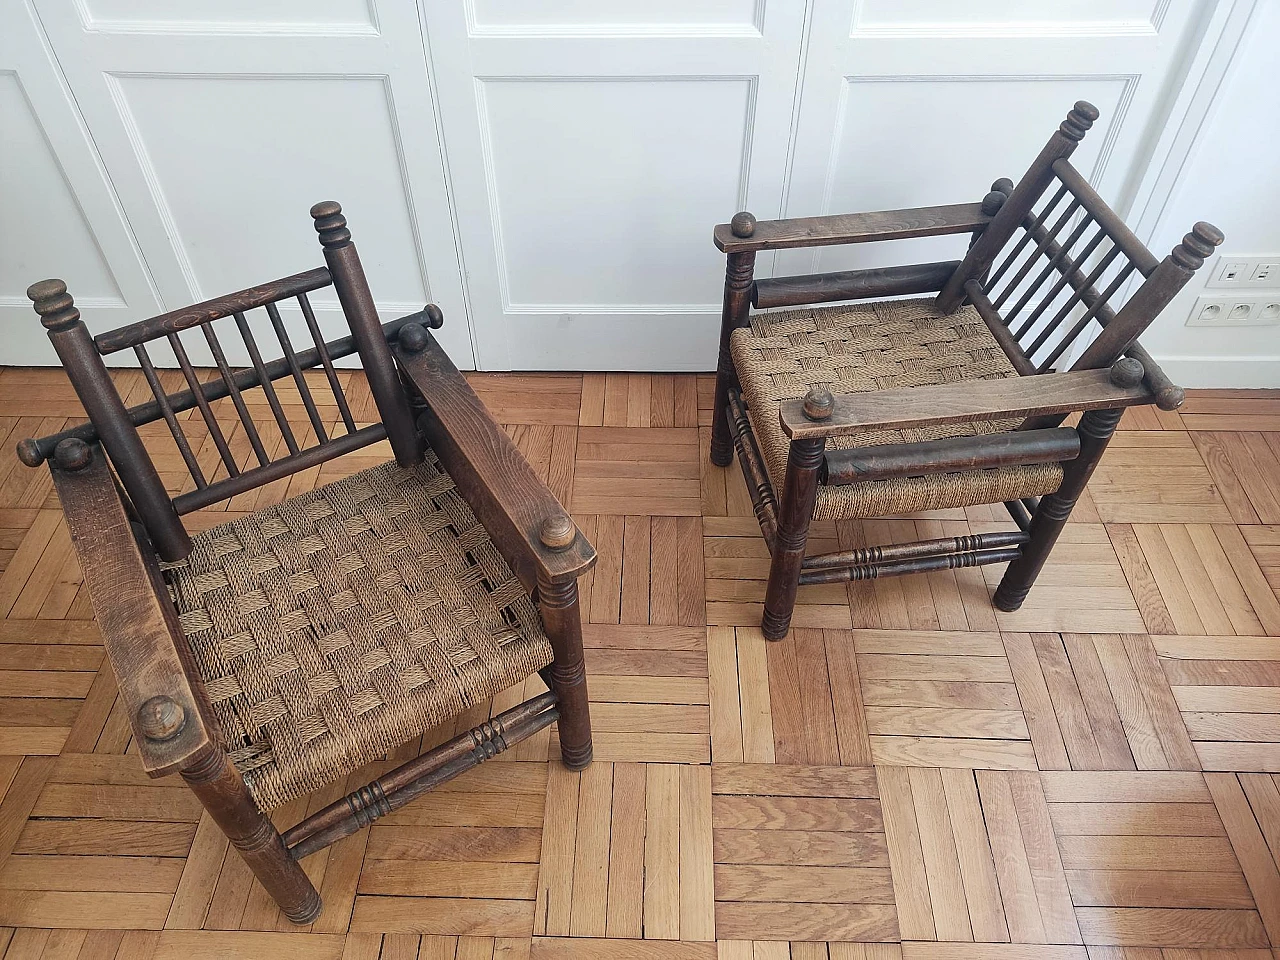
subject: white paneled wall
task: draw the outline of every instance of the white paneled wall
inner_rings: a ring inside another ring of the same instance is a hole
[[[1148,185],[1148,167],[1156,151],[1180,149],[1159,136],[1223,10],[1252,0],[575,0],[33,0],[0,0],[0,319],[6,327],[0,363],[40,363],[54,360],[22,291],[36,278],[63,276],[95,331],[316,265],[321,259],[306,209],[317,199],[342,201],[385,319],[437,301],[448,317],[441,339],[459,366],[484,368],[705,370],[713,368],[723,261],[710,242],[711,227],[743,207],[763,218],[973,200],[998,176],[1017,177],[1075,99],[1091,99],[1104,113],[1077,155],[1105,195],[1122,209]],[[806,272],[958,255],[956,238],[762,257],[758,272]],[[317,299],[318,318],[334,336],[343,324],[335,300]]]

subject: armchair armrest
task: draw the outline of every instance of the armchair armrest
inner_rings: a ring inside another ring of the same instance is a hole
[[[794,440],[846,435],[870,430],[891,429],[1004,417],[1051,415],[1153,403],[1156,398],[1144,383],[1124,387],[1112,382],[1110,370],[1102,369],[892,389],[836,396],[830,418],[814,421],[805,415],[803,399],[784,401],[781,406],[782,429]]]
[[[751,236],[736,237],[729,224],[718,224],[714,230],[714,243],[724,253],[738,253],[765,250],[855,243],[971,232],[984,228],[993,217],[982,212],[981,202],[804,218],[755,221]]]
[[[217,738],[212,711],[189,657],[176,612],[170,603],[156,561],[143,534],[130,523],[100,445],[66,439],[48,462],[109,658],[133,729],[144,768],[153,778],[179,771]]]
[[[540,533],[543,523],[568,513],[539,478],[432,336],[427,334],[422,339],[401,337],[392,348],[397,360],[426,406],[418,421],[418,427],[522,583],[532,591],[540,579],[554,583],[570,581],[590,569],[597,557],[592,546],[575,528],[570,544],[557,548],[544,545]]]

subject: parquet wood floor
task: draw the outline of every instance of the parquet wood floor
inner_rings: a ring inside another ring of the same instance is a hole
[[[597,761],[581,774],[563,769],[551,729],[304,863],[327,903],[321,918],[301,932],[289,926],[185,788],[141,774],[49,476],[17,465],[13,443],[80,419],[79,404],[59,370],[0,369],[0,956],[5,960],[201,960],[206,957],[371,960],[1277,960],[1280,952],[1280,394],[1194,390],[1181,413],[1130,412],[1026,607],[1011,615],[990,607],[998,567],[802,590],[792,636],[772,645],[757,630],[768,560],[739,470],[711,467],[707,455],[712,378],[629,374],[475,375],[471,382],[598,548],[601,562],[581,584]],[[1010,528],[1001,508],[978,508],[814,527],[814,551]],[[285,826],[365,779],[541,689],[536,677],[342,783],[277,811]],[[203,528],[385,459],[383,446],[300,474],[191,517]],[[190,485],[177,451],[160,425],[144,432],[173,491]],[[358,423],[374,415],[359,373],[341,372]],[[209,429],[193,420],[187,430],[207,472],[219,467]],[[235,455],[253,456],[225,400],[214,406]],[[280,399],[297,432],[313,430],[295,389],[281,382]],[[312,382],[326,426],[342,416],[320,377]],[[118,377],[134,401],[148,388],[134,370]]]

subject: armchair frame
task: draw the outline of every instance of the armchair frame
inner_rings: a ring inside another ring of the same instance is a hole
[[[1017,184],[1000,178],[980,203],[761,222],[745,211],[715,228],[714,241],[727,260],[711,442],[712,463],[727,467],[736,450],[772,560],[761,625],[765,636],[776,641],[788,633],[799,585],[849,581],[1003,562],[1010,563],[992,600],[1001,610],[1016,610],[1024,601],[1127,406],[1153,403],[1166,410],[1177,409],[1184,396],[1136,340],[1224,238],[1212,224],[1198,223],[1163,261],[1153,256],[1068,161],[1099,113],[1083,101],[1077,103]],[[730,347],[734,330],[750,326],[750,309],[931,293],[939,314],[971,303],[1019,377],[884,390],[836,397],[819,387],[781,407],[781,422],[790,444],[782,489],[775,490],[754,435]],[[819,486],[1049,462],[1064,465],[1060,489],[1043,497],[1005,503],[1018,530],[804,556]],[[757,251],[969,233],[971,242],[962,260],[757,280],[752,275]],[[1023,418],[1016,432],[827,450],[827,438],[858,432],[1005,418]],[[1117,310],[1108,303],[1132,278],[1143,281]],[[1033,208],[1056,182],[1057,190],[1037,214]],[[1058,367],[1073,349],[1077,357],[1067,372]],[[1083,414],[1076,427],[1061,426],[1072,413]]]
[[[563,761],[574,770],[589,765],[593,752],[576,579],[595,563],[595,552],[427,330],[444,322],[438,307],[381,324],[338,203],[326,202],[311,208],[328,265],[91,337],[62,281],[42,281],[28,291],[91,421],[49,437],[21,441],[18,457],[29,466],[49,465],[144,768],[153,778],[179,772],[289,920],[309,924],[322,910],[320,896],[298,862],[557,721]],[[537,600],[555,659],[540,672],[550,691],[507,710],[372,781],[280,833],[258,806],[231,758],[161,573],[160,561],[181,560],[192,548],[180,515],[250,490],[386,438],[402,466],[422,461],[427,442],[525,589]],[[190,473],[192,488],[171,498],[139,435],[138,426],[164,420]],[[355,352],[361,359],[381,419],[357,428],[332,363]],[[102,357],[133,347],[155,400],[126,409]],[[333,283],[352,335],[327,343],[321,338],[306,293]],[[261,386],[289,452],[272,460],[240,395]],[[323,366],[347,433],[327,435],[301,371]],[[315,433],[314,446],[290,430],[272,382],[286,377],[294,381]],[[167,337],[182,367],[187,390],[167,394],[144,344]],[[244,318],[245,311],[265,306],[284,351],[283,358],[265,364]],[[232,372],[210,323],[234,316],[253,364]],[[199,326],[217,363],[219,377],[200,381],[177,335]],[[297,298],[316,346],[296,352],[280,322],[277,302]],[[233,451],[209,407],[220,398],[231,398],[251,450]],[[198,408],[216,451],[194,451],[176,414]]]

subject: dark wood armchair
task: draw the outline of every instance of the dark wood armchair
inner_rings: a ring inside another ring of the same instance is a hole
[[[49,464],[144,767],[153,777],[179,772],[291,921],[306,924],[322,909],[319,895],[297,862],[558,720],[562,759],[575,770],[591,762],[592,748],[576,580],[595,560],[593,549],[486,410],[427,329],[444,321],[437,307],[381,325],[340,205],[327,201],[310,210],[328,265],[91,337],[61,280],[38,282],[27,291],[91,420],[73,430],[18,445],[24,464]],[[265,812],[357,769],[538,671],[550,689],[408,762],[279,834]],[[199,532],[189,533],[180,516],[247,492],[385,439],[395,459]],[[333,361],[359,354],[380,420],[358,426]],[[102,357],[133,350],[154,400],[127,410]],[[138,427],[165,423],[186,471],[167,489]],[[307,294],[333,285],[352,335],[324,343]],[[252,364],[233,371],[214,329],[217,320],[234,322]],[[171,393],[148,351],[166,339],[180,366],[184,388]],[[264,363],[247,314],[262,307],[283,356]],[[214,360],[218,375],[203,380],[189,358],[181,335],[196,328]],[[280,307],[300,310],[314,346],[294,349]],[[307,411],[306,430],[288,421],[282,396]]]
[[[1098,116],[1095,106],[1079,101],[1017,184],[999,179],[980,203],[764,222],[743,211],[715,229],[715,244],[728,255],[711,449],[713,463],[726,467],[737,452],[772,559],[761,628],[768,639],[781,639],[789,629],[799,584],[839,582],[1001,562],[1010,563],[993,598],[1000,610],[1016,610],[1024,601],[1127,406],[1151,403],[1174,410],[1184,398],[1136,340],[1224,238],[1213,225],[1198,222],[1167,258],[1157,260],[1070,164],[1069,157]],[[854,519],[1004,502],[1018,530],[805,556],[810,521]],[[944,235],[972,235],[962,260],[754,281],[756,251]],[[908,298],[753,314],[750,310],[885,298]],[[1061,426],[1072,413],[1083,413],[1077,426]]]

